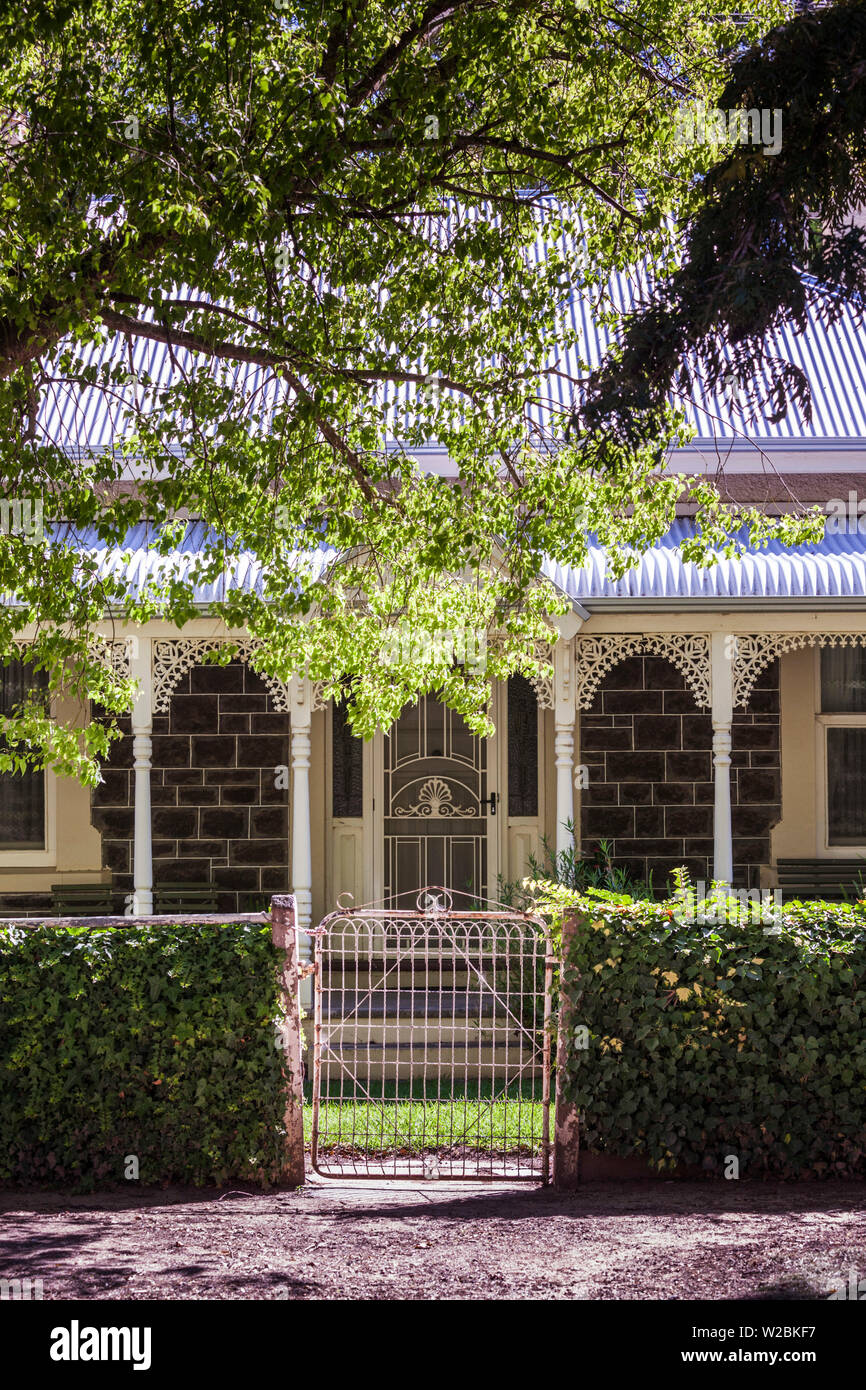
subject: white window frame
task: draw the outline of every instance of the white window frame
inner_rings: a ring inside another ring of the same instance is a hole
[[[47,769],[43,770],[44,783],[44,847],[38,850],[18,849],[0,849],[0,868],[11,868],[50,867],[56,865],[57,778],[53,770]]]
[[[826,714],[821,712],[822,697],[821,684],[821,648],[816,646],[814,650],[814,705],[816,725],[817,838],[817,854],[823,858],[851,859],[866,853],[866,838],[860,843],[833,845],[829,844],[829,789],[827,735],[828,729],[840,727],[866,728],[866,713],[840,713]]]

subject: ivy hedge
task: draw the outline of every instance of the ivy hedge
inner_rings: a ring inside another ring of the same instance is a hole
[[[137,1175],[142,1183],[220,1183],[236,1178],[268,1185],[280,1175],[286,1083],[284,1054],[275,1046],[278,954],[268,924],[139,925],[98,929],[71,927],[0,927],[0,1182],[71,1183],[84,1191]]]
[[[558,916],[569,906],[577,916],[577,930],[560,984],[574,1011],[574,1034],[567,1058],[567,1093],[581,1113],[581,1146],[595,1152],[644,1156],[657,1170],[692,1164],[716,1174],[733,1171],[727,1156],[736,1156],[740,1176],[864,1176],[866,1161],[866,904],[788,903],[767,923],[738,912],[698,915],[683,913],[682,902],[651,903],[600,892],[581,896],[551,885],[546,906]]]

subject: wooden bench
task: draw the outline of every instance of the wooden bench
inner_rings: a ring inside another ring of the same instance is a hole
[[[59,917],[83,917],[111,915],[115,910],[115,896],[111,883],[95,882],[94,883],[51,884],[52,914]]]
[[[777,861],[778,885],[785,898],[818,898],[855,900],[866,896],[866,858],[838,859],[781,859]]]
[[[170,882],[164,881],[154,885],[153,894],[153,910],[156,915],[191,914],[198,912],[209,913],[217,913],[217,886],[209,882]]]

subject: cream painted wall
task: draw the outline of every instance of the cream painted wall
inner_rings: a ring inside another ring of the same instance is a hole
[[[805,648],[784,654],[780,660],[782,818],[771,833],[771,851],[774,862],[778,857],[814,857],[819,854],[817,824],[817,795],[815,685],[816,648]]]
[[[110,880],[111,873],[101,869],[101,837],[90,821],[90,790],[69,779],[57,778],[57,870],[56,881],[71,882],[84,878]]]

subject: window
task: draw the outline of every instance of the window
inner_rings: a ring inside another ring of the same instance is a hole
[[[334,704],[332,708],[332,776],[333,818],[338,819],[363,817],[363,741],[354,736],[348,721],[344,704]]]
[[[512,675],[508,681],[507,717],[508,733],[507,753],[508,769],[508,814],[512,817],[534,817],[538,815],[538,711],[536,694],[529,681],[521,675]]]
[[[859,647],[832,647],[821,649],[821,710],[825,733],[826,805],[827,846],[866,845],[866,650]]]
[[[0,851],[43,851],[46,847],[46,817],[45,774],[41,771],[29,771],[24,773],[10,772],[0,774]],[[15,660],[0,665],[0,714],[10,715],[32,690],[44,690],[46,686],[46,672],[34,672],[33,668]]]

